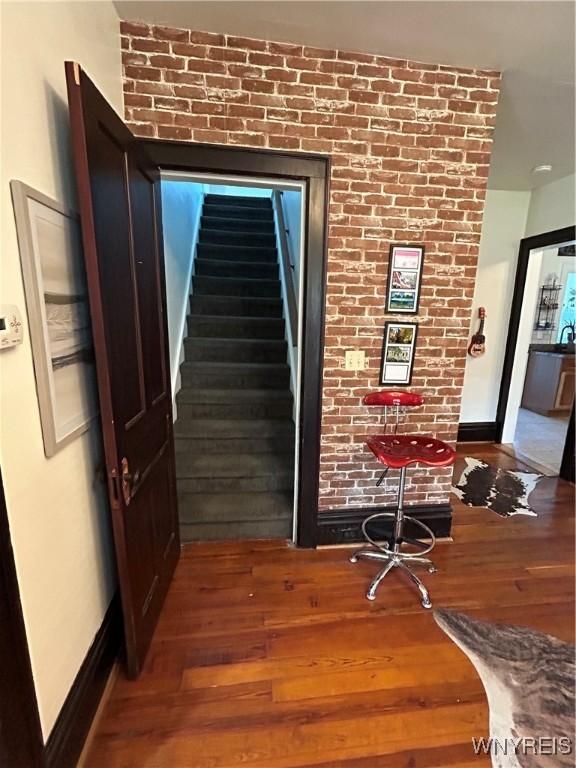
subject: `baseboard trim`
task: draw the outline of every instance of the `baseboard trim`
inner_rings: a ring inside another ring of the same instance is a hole
[[[363,538],[361,528],[363,520],[370,515],[379,512],[394,512],[395,506],[382,506],[378,507],[343,508],[318,513],[317,545],[327,545],[362,542]],[[452,517],[452,509],[450,504],[438,505],[417,505],[406,507],[406,514],[414,517],[428,525],[438,538],[450,537]],[[383,523],[379,525],[383,538],[392,533],[392,520]],[[422,530],[408,523],[406,531],[409,536],[422,535]]]
[[[119,599],[117,594],[109,606],[101,626],[87,654],[61,710],[57,720],[45,746],[45,765],[49,768],[74,768],[78,762],[113,666],[118,656],[121,643],[121,616]]]
[[[458,442],[496,442],[496,433],[497,427],[496,422],[472,422],[459,424],[457,439]]]

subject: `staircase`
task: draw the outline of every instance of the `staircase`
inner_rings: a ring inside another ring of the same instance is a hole
[[[185,541],[213,539],[284,538],[291,537],[295,435],[292,418],[293,400],[291,395],[272,206],[270,199],[209,195],[204,200],[194,272],[184,360],[180,369],[182,387],[177,396],[177,420],[175,424],[176,465],[181,539]]]

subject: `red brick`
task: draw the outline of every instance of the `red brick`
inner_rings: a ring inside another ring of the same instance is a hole
[[[284,69],[275,68],[271,69],[266,69],[265,74],[266,79],[271,81],[290,82],[296,82],[298,79],[299,73],[290,70]]]
[[[223,45],[225,40],[224,35],[216,33],[197,31],[190,31],[189,39],[191,43],[194,43],[204,45],[210,45],[219,46]]]
[[[170,43],[166,41],[160,41],[155,39],[137,38],[133,38],[131,41],[131,49],[137,51],[148,53],[164,53],[168,54],[170,51]]]
[[[141,37],[145,37],[150,35],[152,31],[150,26],[144,23],[121,21],[120,26],[121,33],[125,35]]]
[[[231,36],[227,36],[226,43],[228,47],[246,49],[252,51],[265,51],[267,47],[267,43],[264,41],[248,38]],[[214,43],[219,45],[222,43]]]
[[[139,94],[127,93],[124,98],[124,102],[126,107],[139,107],[148,108],[152,107],[152,98],[153,97]]]
[[[166,69],[181,70],[185,69],[186,62],[185,58],[167,55],[159,54],[157,55],[151,55],[149,60],[151,65],[155,67]]]
[[[163,139],[184,140],[190,140],[192,137],[192,132],[190,128],[175,126],[158,125],[158,137]]]
[[[158,40],[186,42],[190,39],[190,34],[188,30],[177,29],[173,28],[158,26],[152,28],[152,36]]]
[[[135,53],[130,51],[126,51],[122,53],[122,61],[124,65],[147,65],[147,55],[140,53]]]
[[[298,45],[288,44],[284,43],[270,42],[268,48],[271,53],[276,53],[285,55],[296,56],[301,56],[303,51],[303,47]]]
[[[156,68],[139,66],[129,66],[124,67],[125,76],[136,80],[161,81],[161,70]]]
[[[187,43],[172,43],[172,52],[177,55],[181,56],[199,58],[204,58],[207,54],[207,47],[202,45]]]

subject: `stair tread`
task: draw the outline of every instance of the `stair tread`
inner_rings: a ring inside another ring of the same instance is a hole
[[[267,435],[293,435],[295,430],[293,421],[287,417],[286,419],[239,419],[235,420],[223,419],[195,419],[188,424],[178,419],[175,424],[175,432],[177,437],[195,437],[202,438],[210,436],[218,439],[224,437],[229,438],[262,436]]]
[[[257,453],[241,455],[235,453],[227,454],[219,454],[216,461],[214,455],[197,454],[188,451],[184,453],[180,452],[176,454],[176,474],[178,478],[190,477],[211,479],[257,477],[269,475],[284,474],[292,475],[294,468],[294,458],[293,453]],[[217,492],[217,487],[213,490]]]
[[[236,252],[249,250],[259,252],[276,252],[276,246],[265,246],[257,244],[248,246],[240,244],[240,245],[235,244],[201,243],[202,247],[208,246],[220,250],[224,249],[233,253]]]
[[[285,401],[293,399],[292,393],[288,390],[258,389],[239,389],[235,390],[225,389],[189,388],[185,390],[181,389],[178,394],[178,398],[182,397],[182,401],[189,403],[237,403],[244,402],[249,403],[267,401]]]
[[[255,520],[273,520],[281,518],[288,519],[292,517],[292,493],[267,492],[223,493],[190,493],[178,494],[180,503],[185,498],[194,509],[185,509],[187,505],[179,504],[183,507],[180,521],[184,523],[205,523],[213,521],[226,522],[237,522]]]
[[[255,368],[260,372],[264,369],[272,370],[275,369],[280,369],[284,370],[289,367],[287,363],[241,362],[222,362],[200,361],[185,361],[181,366],[195,366],[193,367],[210,366],[211,368],[218,369],[233,368],[237,370],[240,370],[244,368],[249,369]]]
[[[274,346],[276,347],[285,346],[287,343],[285,339],[272,339],[252,338],[220,337],[216,338],[212,337],[207,337],[197,336],[190,339],[190,342],[195,344],[200,343],[208,343],[212,346],[224,346],[233,343],[236,347],[244,345],[244,346],[253,345],[265,347],[266,346]]]
[[[212,320],[220,322],[225,321],[236,322],[241,323],[245,321],[257,321],[266,322],[271,320],[278,322],[283,321],[283,318],[270,317],[269,318],[258,315],[251,316],[249,315],[228,315],[224,316],[220,315],[213,315],[206,314],[202,315],[187,316],[195,320],[199,320],[203,321],[208,320]],[[216,297],[220,299],[224,297]],[[231,297],[235,299],[239,297]]]
[[[244,225],[251,220],[245,217],[223,216],[214,216],[209,212],[202,211],[202,226],[204,226],[204,222],[217,222],[215,223],[228,222],[235,223],[239,225]],[[255,223],[262,224],[269,226],[273,225],[273,218],[268,219],[257,219],[253,220]],[[251,232],[254,230],[248,230]]]
[[[271,296],[244,296],[224,294],[211,295],[191,294],[190,297],[192,299],[196,297],[199,298],[213,300],[230,300],[233,302],[239,301],[265,303],[272,305],[276,305],[281,304],[281,297]],[[241,316],[244,317],[262,317],[259,315],[257,316]]]
[[[199,278],[203,281],[227,282],[231,284],[234,283],[242,283],[246,282],[251,283],[269,283],[280,284],[280,278],[263,278],[247,277],[225,276],[221,276],[201,275],[195,274],[193,278]]]
[[[253,267],[257,264],[265,268],[272,265],[277,266],[276,262],[267,263],[263,262],[246,261],[238,259],[239,260],[215,259],[208,258],[201,256],[197,256],[195,260],[196,263],[208,264],[221,266],[240,267]]]
[[[212,193],[205,196],[204,201],[209,204],[215,204],[230,205],[232,200],[234,205],[245,207],[272,208],[272,203],[270,197],[225,195],[221,195],[214,193]]]

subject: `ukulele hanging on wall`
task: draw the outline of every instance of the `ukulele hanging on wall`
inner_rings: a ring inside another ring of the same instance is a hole
[[[468,354],[473,357],[478,357],[484,354],[485,348],[484,324],[485,320],[486,312],[484,307],[480,307],[478,313],[480,321],[479,325],[478,332],[473,335],[468,348]]]

